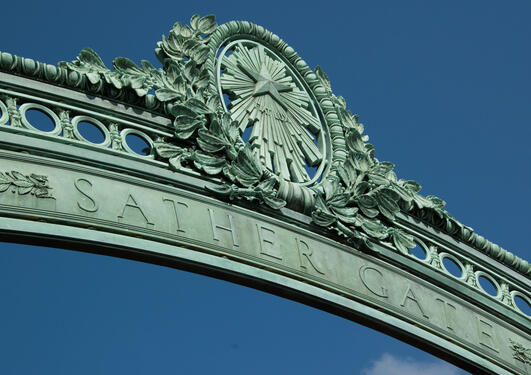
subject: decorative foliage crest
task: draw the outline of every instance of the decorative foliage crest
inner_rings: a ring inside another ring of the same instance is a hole
[[[165,112],[173,120],[174,138],[157,140],[154,145],[157,156],[176,170],[191,168],[218,179],[219,185],[209,189],[229,199],[243,199],[264,203],[275,210],[287,206],[311,214],[314,224],[331,229],[353,241],[386,243],[403,253],[415,246],[413,238],[397,226],[397,215],[401,212],[416,216],[525,274],[531,274],[531,267],[527,262],[478,235],[452,217],[444,208],[445,202],[437,197],[420,195],[420,185],[414,181],[398,179],[392,163],[379,161],[357,116],[347,110],[345,99],[333,94],[329,79],[319,66],[313,72],[293,49],[275,35],[261,27],[244,21],[234,21],[218,26],[214,17],[193,15],[188,26],[177,22],[154,51],[163,68],[157,68],[145,60],[139,66],[127,58],[117,57],[113,62],[114,71],[109,70],[93,50],[85,47],[74,62],[62,62],[56,67],[4,53],[0,54],[0,69],[20,72],[26,75],[113,97],[136,104],[141,100],[146,108]],[[24,180],[12,174],[0,174],[0,187],[4,191],[17,184],[32,184],[35,195],[46,196],[48,189],[45,181],[36,177],[26,176]],[[218,65],[218,52],[233,44],[230,55]],[[242,139],[243,130],[253,125],[248,143]],[[320,167],[318,175],[311,177],[309,167]],[[227,94],[232,103],[226,107],[222,94]],[[30,187],[18,187],[20,195]]]
[[[276,209],[283,207],[286,202],[276,197],[277,179],[265,170],[254,154],[243,142],[238,131],[239,125],[224,111],[219,99],[209,85],[214,73],[206,68],[205,63],[211,51],[208,44],[211,35],[217,28],[214,16],[200,17],[194,14],[189,26],[176,23],[167,37],[163,37],[155,52],[158,59],[163,64],[163,69],[155,69],[148,61],[142,61],[141,68],[125,57],[113,60],[114,72],[106,68],[100,58],[91,49],[84,49],[76,61],[60,65],[87,75],[93,84],[103,81],[118,88],[129,87],[141,96],[154,91],[156,99],[166,104],[166,110],[174,119],[175,139],[155,141],[155,149],[159,157],[166,159],[174,169],[179,170],[184,166],[194,168],[213,176],[220,175],[225,179],[225,183],[214,191],[232,198],[239,197],[251,200],[257,199]]]
[[[327,227],[334,226],[339,233],[352,239],[372,239],[391,242],[398,251],[408,253],[415,245],[412,237],[394,225],[398,212],[407,212],[417,209],[430,208],[443,219],[452,220],[451,216],[443,209],[446,202],[432,196],[424,197],[418,194],[421,188],[415,181],[397,179],[392,162],[379,162],[374,155],[374,147],[367,143],[368,137],[362,135],[364,128],[358,121],[358,117],[347,110],[345,100],[341,97],[337,97],[331,93],[331,86],[327,76],[319,66],[315,72],[323,86],[327,88],[344,128],[347,157],[345,162],[334,164],[329,175],[320,186],[315,187],[316,197],[316,206],[311,216],[316,224]]]

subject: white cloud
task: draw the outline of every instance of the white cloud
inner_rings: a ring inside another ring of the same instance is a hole
[[[380,358],[372,363],[371,366],[362,370],[362,375],[457,375],[461,372],[457,368],[450,364],[440,361],[420,362],[409,358],[407,359],[397,358],[390,354],[384,353]]]

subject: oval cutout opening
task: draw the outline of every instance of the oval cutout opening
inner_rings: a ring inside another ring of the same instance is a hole
[[[478,282],[481,288],[488,294],[492,296],[497,296],[498,292],[498,288],[496,286],[493,281],[492,281],[487,277],[483,275],[482,275],[478,277]]]
[[[129,147],[132,150],[137,154],[142,156],[146,156],[151,154],[151,148],[148,142],[138,135],[134,134],[127,134],[126,138],[126,142]]]
[[[30,108],[25,113],[25,117],[28,123],[36,129],[45,132],[50,132],[54,130],[56,126],[54,121],[49,115],[38,109]]]
[[[444,257],[442,260],[443,265],[447,272],[451,274],[453,276],[457,278],[461,278],[463,274],[463,271],[460,265],[458,264],[452,259],[448,257]]]
[[[531,317],[531,306],[527,300],[522,297],[518,295],[514,295],[514,302],[517,308],[524,314]]]
[[[77,128],[80,135],[86,140],[91,143],[98,144],[105,142],[105,136],[101,129],[97,126],[89,122],[85,121],[82,121],[77,124]]]
[[[411,255],[420,260],[425,260],[427,256],[426,250],[421,246],[417,243],[415,243],[416,245],[414,248],[410,249],[409,250]]]

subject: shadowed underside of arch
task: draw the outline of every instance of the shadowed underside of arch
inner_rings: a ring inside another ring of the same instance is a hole
[[[411,343],[475,373],[504,374],[531,372],[530,318],[514,303],[518,299],[530,304],[530,264],[480,236],[445,212],[441,199],[419,195],[420,187],[415,181],[397,179],[391,163],[378,161],[358,119],[347,110],[345,100],[333,94],[327,77],[319,67],[312,71],[293,49],[274,34],[254,24],[237,21],[218,26],[212,16],[193,16],[189,26],[177,23],[155,51],[162,69],[143,60],[140,66],[125,58],[114,59],[114,72],[107,69],[94,51],[85,48],[74,62],[53,66],[4,53],[0,54],[0,237],[9,241],[38,243],[73,249],[82,249],[180,268],[222,278],[291,298],[360,322]],[[44,131],[30,114],[46,115],[53,125]],[[495,293],[483,291],[480,280],[492,282]],[[409,249],[420,247],[426,255],[418,259]],[[139,150],[131,140],[141,138],[147,149]],[[454,263],[458,271],[449,273],[448,262]]]

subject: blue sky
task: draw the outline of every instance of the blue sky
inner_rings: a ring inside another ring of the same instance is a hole
[[[176,21],[187,22],[192,14],[215,14],[221,23],[240,18],[257,23],[279,35],[301,55],[312,68],[319,64],[330,77],[335,94],[344,96],[352,112],[359,114],[379,159],[395,162],[398,176],[419,181],[425,194],[434,194],[448,202],[447,209],[457,218],[491,240],[529,260],[531,251],[528,245],[531,171],[530,124],[531,92],[530,1],[403,1],[308,2],[292,3],[284,1],[252,2],[100,2],[6,2],[2,7],[0,50],[50,63],[74,59],[85,45],[97,51],[109,67],[113,58],[121,55],[138,62],[143,58],[155,62],[153,50],[157,41]],[[421,351],[359,325],[300,304],[229,283],[171,269],[101,256],[47,248],[0,244],[0,285],[1,305],[0,374],[97,374],[101,373],[158,374],[263,374],[276,373],[396,375],[408,374],[451,375],[464,373]]]

